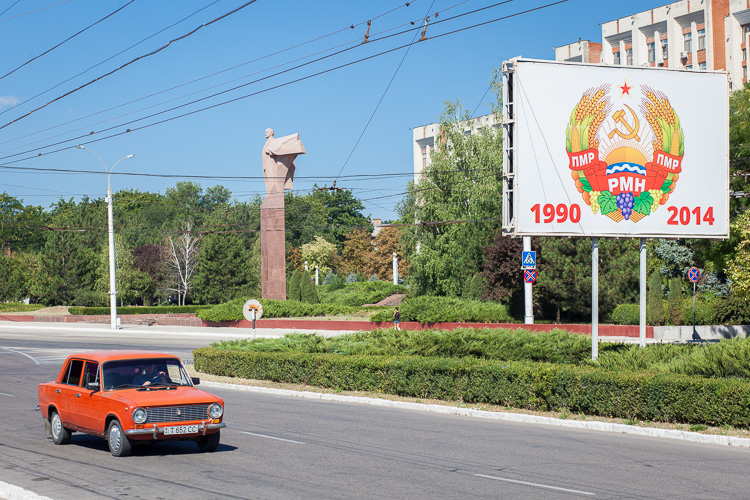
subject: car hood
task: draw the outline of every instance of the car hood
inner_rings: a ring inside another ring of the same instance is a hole
[[[160,406],[181,405],[210,404],[215,402],[224,403],[221,399],[211,394],[193,387],[180,386],[175,389],[163,389],[141,390],[133,388],[117,390],[105,393],[110,399],[118,400],[126,404],[136,406]]]

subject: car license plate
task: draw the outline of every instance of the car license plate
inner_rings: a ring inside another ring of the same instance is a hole
[[[164,434],[167,435],[183,434],[196,433],[198,432],[198,425],[189,425],[187,426],[173,426],[164,428]]]

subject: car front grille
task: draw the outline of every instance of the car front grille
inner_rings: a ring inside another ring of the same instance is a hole
[[[209,405],[205,404],[203,405],[179,406],[146,408],[147,414],[147,419],[145,423],[156,423],[175,422],[199,420],[204,420],[209,418],[207,411]]]

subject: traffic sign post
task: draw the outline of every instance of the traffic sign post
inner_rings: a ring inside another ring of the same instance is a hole
[[[536,251],[522,251],[522,269],[530,269],[536,267]]]
[[[259,301],[255,299],[249,299],[243,306],[243,315],[245,319],[252,322],[253,338],[255,338],[255,325],[256,319],[262,318],[263,308]]]
[[[524,279],[526,283],[533,283],[535,282],[537,277],[537,273],[535,269],[528,269],[524,271]]]
[[[693,329],[692,340],[701,340],[701,337],[697,334],[695,322],[696,294],[696,287],[697,283],[700,279],[701,273],[699,269],[695,267],[691,267],[688,271],[688,279],[692,282],[694,287],[693,294]]]

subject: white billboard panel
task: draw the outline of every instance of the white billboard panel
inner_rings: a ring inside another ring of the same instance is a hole
[[[728,87],[726,73],[681,71],[648,68],[574,64],[518,59],[507,65],[513,74],[506,84],[505,104],[515,120],[505,141],[511,141],[512,175],[505,174],[511,185],[512,213],[506,213],[505,227],[516,235],[539,235],[728,238],[729,230]]]

